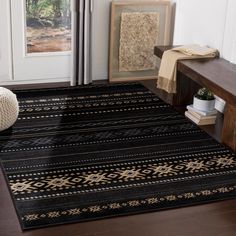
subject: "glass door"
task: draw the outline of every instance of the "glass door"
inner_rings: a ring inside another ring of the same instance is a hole
[[[11,0],[12,18],[13,65],[14,80],[47,80],[48,82],[57,80],[58,81],[70,81],[71,45],[71,36],[72,28],[71,21],[70,0]]]

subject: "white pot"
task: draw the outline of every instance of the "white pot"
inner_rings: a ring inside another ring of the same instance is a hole
[[[211,100],[204,100],[198,99],[198,98],[194,96],[193,105],[194,108],[202,111],[213,111],[215,106],[215,99]]]

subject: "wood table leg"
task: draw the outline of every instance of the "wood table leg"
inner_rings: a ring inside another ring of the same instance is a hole
[[[181,106],[186,105],[184,106],[191,104],[193,101],[193,97],[201,87],[201,86],[182,73],[181,72],[177,72],[177,92],[178,93],[174,94],[173,101],[172,105],[177,106]]]
[[[227,104],[224,116],[224,120],[222,132],[222,143],[228,146],[234,150],[235,152],[236,150],[236,107],[229,104]]]

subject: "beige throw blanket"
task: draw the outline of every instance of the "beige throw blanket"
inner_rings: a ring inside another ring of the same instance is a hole
[[[202,47],[198,45],[186,45],[188,46],[183,46],[175,48],[165,51],[162,57],[161,65],[160,66],[158,78],[157,87],[169,93],[176,93],[176,87],[177,61],[180,60],[192,59],[205,58],[213,58],[217,56],[219,52],[215,49],[206,47]]]

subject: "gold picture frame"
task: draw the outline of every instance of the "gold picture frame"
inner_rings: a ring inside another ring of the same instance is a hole
[[[124,16],[130,15],[132,18],[132,15],[138,19],[141,19],[140,16],[145,15],[154,16],[158,16],[157,19],[158,30],[154,32],[158,32],[156,36],[156,41],[155,45],[166,45],[170,44],[170,40],[171,10],[171,1],[161,0],[163,1],[113,1],[111,4],[111,11],[110,34],[109,63],[109,81],[112,82],[133,81],[149,79],[156,79],[158,72],[158,63],[155,63],[155,68],[147,69],[133,70],[127,71],[121,70],[122,59],[121,61],[120,57],[126,54],[123,49],[123,45],[119,45],[125,40],[122,41],[122,37],[124,38],[125,34],[122,29],[124,23],[120,22],[124,20]],[[152,48],[149,49],[149,57],[152,52],[154,61],[154,44]],[[136,16],[133,14],[140,14],[141,14]],[[126,32],[130,32],[127,29]]]

